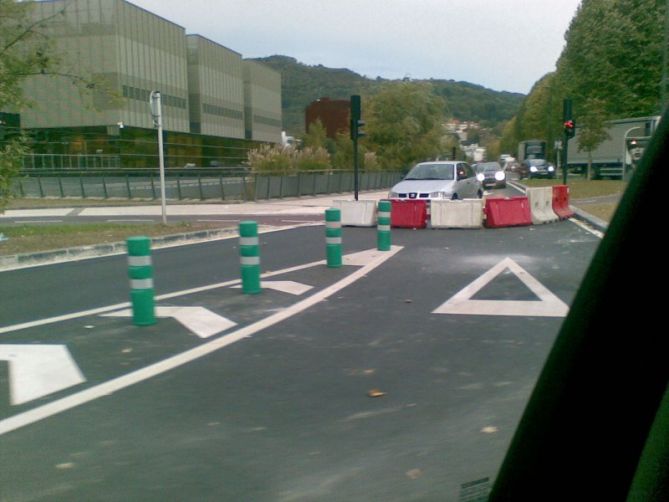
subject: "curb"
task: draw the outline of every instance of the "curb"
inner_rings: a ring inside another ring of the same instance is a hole
[[[126,253],[127,249],[126,241],[110,243],[89,245],[34,253],[26,253],[4,256],[0,256],[0,271],[9,270],[45,264]],[[233,229],[218,229],[204,230],[193,232],[154,237],[150,238],[154,249],[166,247],[178,244],[193,243],[233,236],[237,234],[237,228]]]

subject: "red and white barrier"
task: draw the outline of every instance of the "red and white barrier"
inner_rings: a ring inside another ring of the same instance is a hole
[[[528,198],[524,196],[516,197],[492,197],[486,198],[485,209],[484,209],[486,218],[485,222],[485,226],[489,228],[494,228],[516,226],[527,226],[532,224],[532,217]]]
[[[552,199],[552,206],[553,210],[559,218],[564,219],[571,218],[574,214],[569,203],[569,187],[566,185],[557,185],[553,186]]]

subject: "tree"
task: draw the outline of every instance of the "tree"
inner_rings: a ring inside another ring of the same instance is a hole
[[[52,73],[58,64],[58,58],[53,54],[52,45],[48,37],[44,34],[43,27],[50,19],[34,20],[30,14],[32,2],[17,2],[13,0],[0,0],[0,110],[18,109],[27,104],[22,92],[21,84],[29,76]],[[22,157],[26,152],[24,139],[19,136],[8,134],[8,139],[0,144],[0,212],[5,207],[10,196],[11,180],[18,173]]]
[[[402,82],[389,84],[369,100],[363,109],[368,111],[363,113],[366,124],[367,138],[365,142],[369,150],[374,151],[386,170],[401,170],[418,161],[437,157],[442,153],[441,148],[443,113],[445,106],[444,100],[434,94],[431,85],[422,83]]]
[[[592,161],[592,152],[605,140],[611,138],[606,130],[605,123],[607,116],[605,108],[606,104],[602,99],[592,98],[586,102],[584,113],[579,116],[581,126],[579,134],[577,146],[580,151],[584,151],[588,153],[588,163],[586,175],[587,179],[591,179]]]
[[[64,16],[71,2],[66,0],[61,8],[51,15],[46,17],[34,15],[35,2],[22,2],[14,0],[0,0],[0,111],[19,110],[32,104],[24,95],[22,85],[27,78],[32,77],[46,78],[50,77],[66,78],[83,93],[95,92],[96,100],[106,100],[107,104],[112,103],[118,98],[118,93],[112,92],[110,84],[103,76],[84,75],[82,71],[72,71],[56,51],[53,39],[49,34],[54,21]],[[0,212],[5,207],[10,196],[11,178],[17,174],[23,156],[27,153],[25,139],[17,134],[9,134],[4,141],[0,137]]]

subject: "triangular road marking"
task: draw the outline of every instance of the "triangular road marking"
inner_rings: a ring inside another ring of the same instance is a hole
[[[542,284],[510,258],[507,257],[460,291],[432,312],[436,314],[496,315],[503,316],[563,317],[567,315],[569,308],[566,304],[546,288]],[[519,278],[539,299],[538,301],[479,300],[472,299],[479,291],[493,280],[507,268]]]

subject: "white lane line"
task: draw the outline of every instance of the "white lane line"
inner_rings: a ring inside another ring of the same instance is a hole
[[[369,273],[400,251],[403,247],[393,246],[391,250],[378,255],[370,262],[341,280],[301,301],[268,317],[228,334],[166,359],[130,373],[95,386],[0,421],[0,435],[7,433],[84,404],[101,397],[110,395],[118,391],[201,358],[290,318],[306,310],[355,282]]]
[[[569,221],[599,238],[601,239],[604,237],[604,233],[591,227],[588,225],[580,221],[575,218],[569,218]]]
[[[46,325],[54,323],[89,316],[98,315],[117,310],[124,309],[130,306],[130,301],[121,303],[68,314],[12,325],[0,327],[0,334]],[[227,281],[199,287],[158,295],[154,299],[160,301],[208,291],[215,289],[233,286],[240,283],[241,279],[236,279]],[[324,264],[326,260],[320,260],[312,262],[262,274],[261,278],[268,278],[310,268]],[[364,255],[364,252],[344,256],[344,264],[355,265],[359,263],[351,263],[346,259],[350,256],[355,256]]]
[[[143,223],[148,222],[152,223],[157,220],[149,219],[107,219],[106,222],[113,223]]]
[[[53,219],[51,220],[18,220],[13,223],[18,224],[38,224],[57,223],[61,223],[64,221],[60,219]]]

